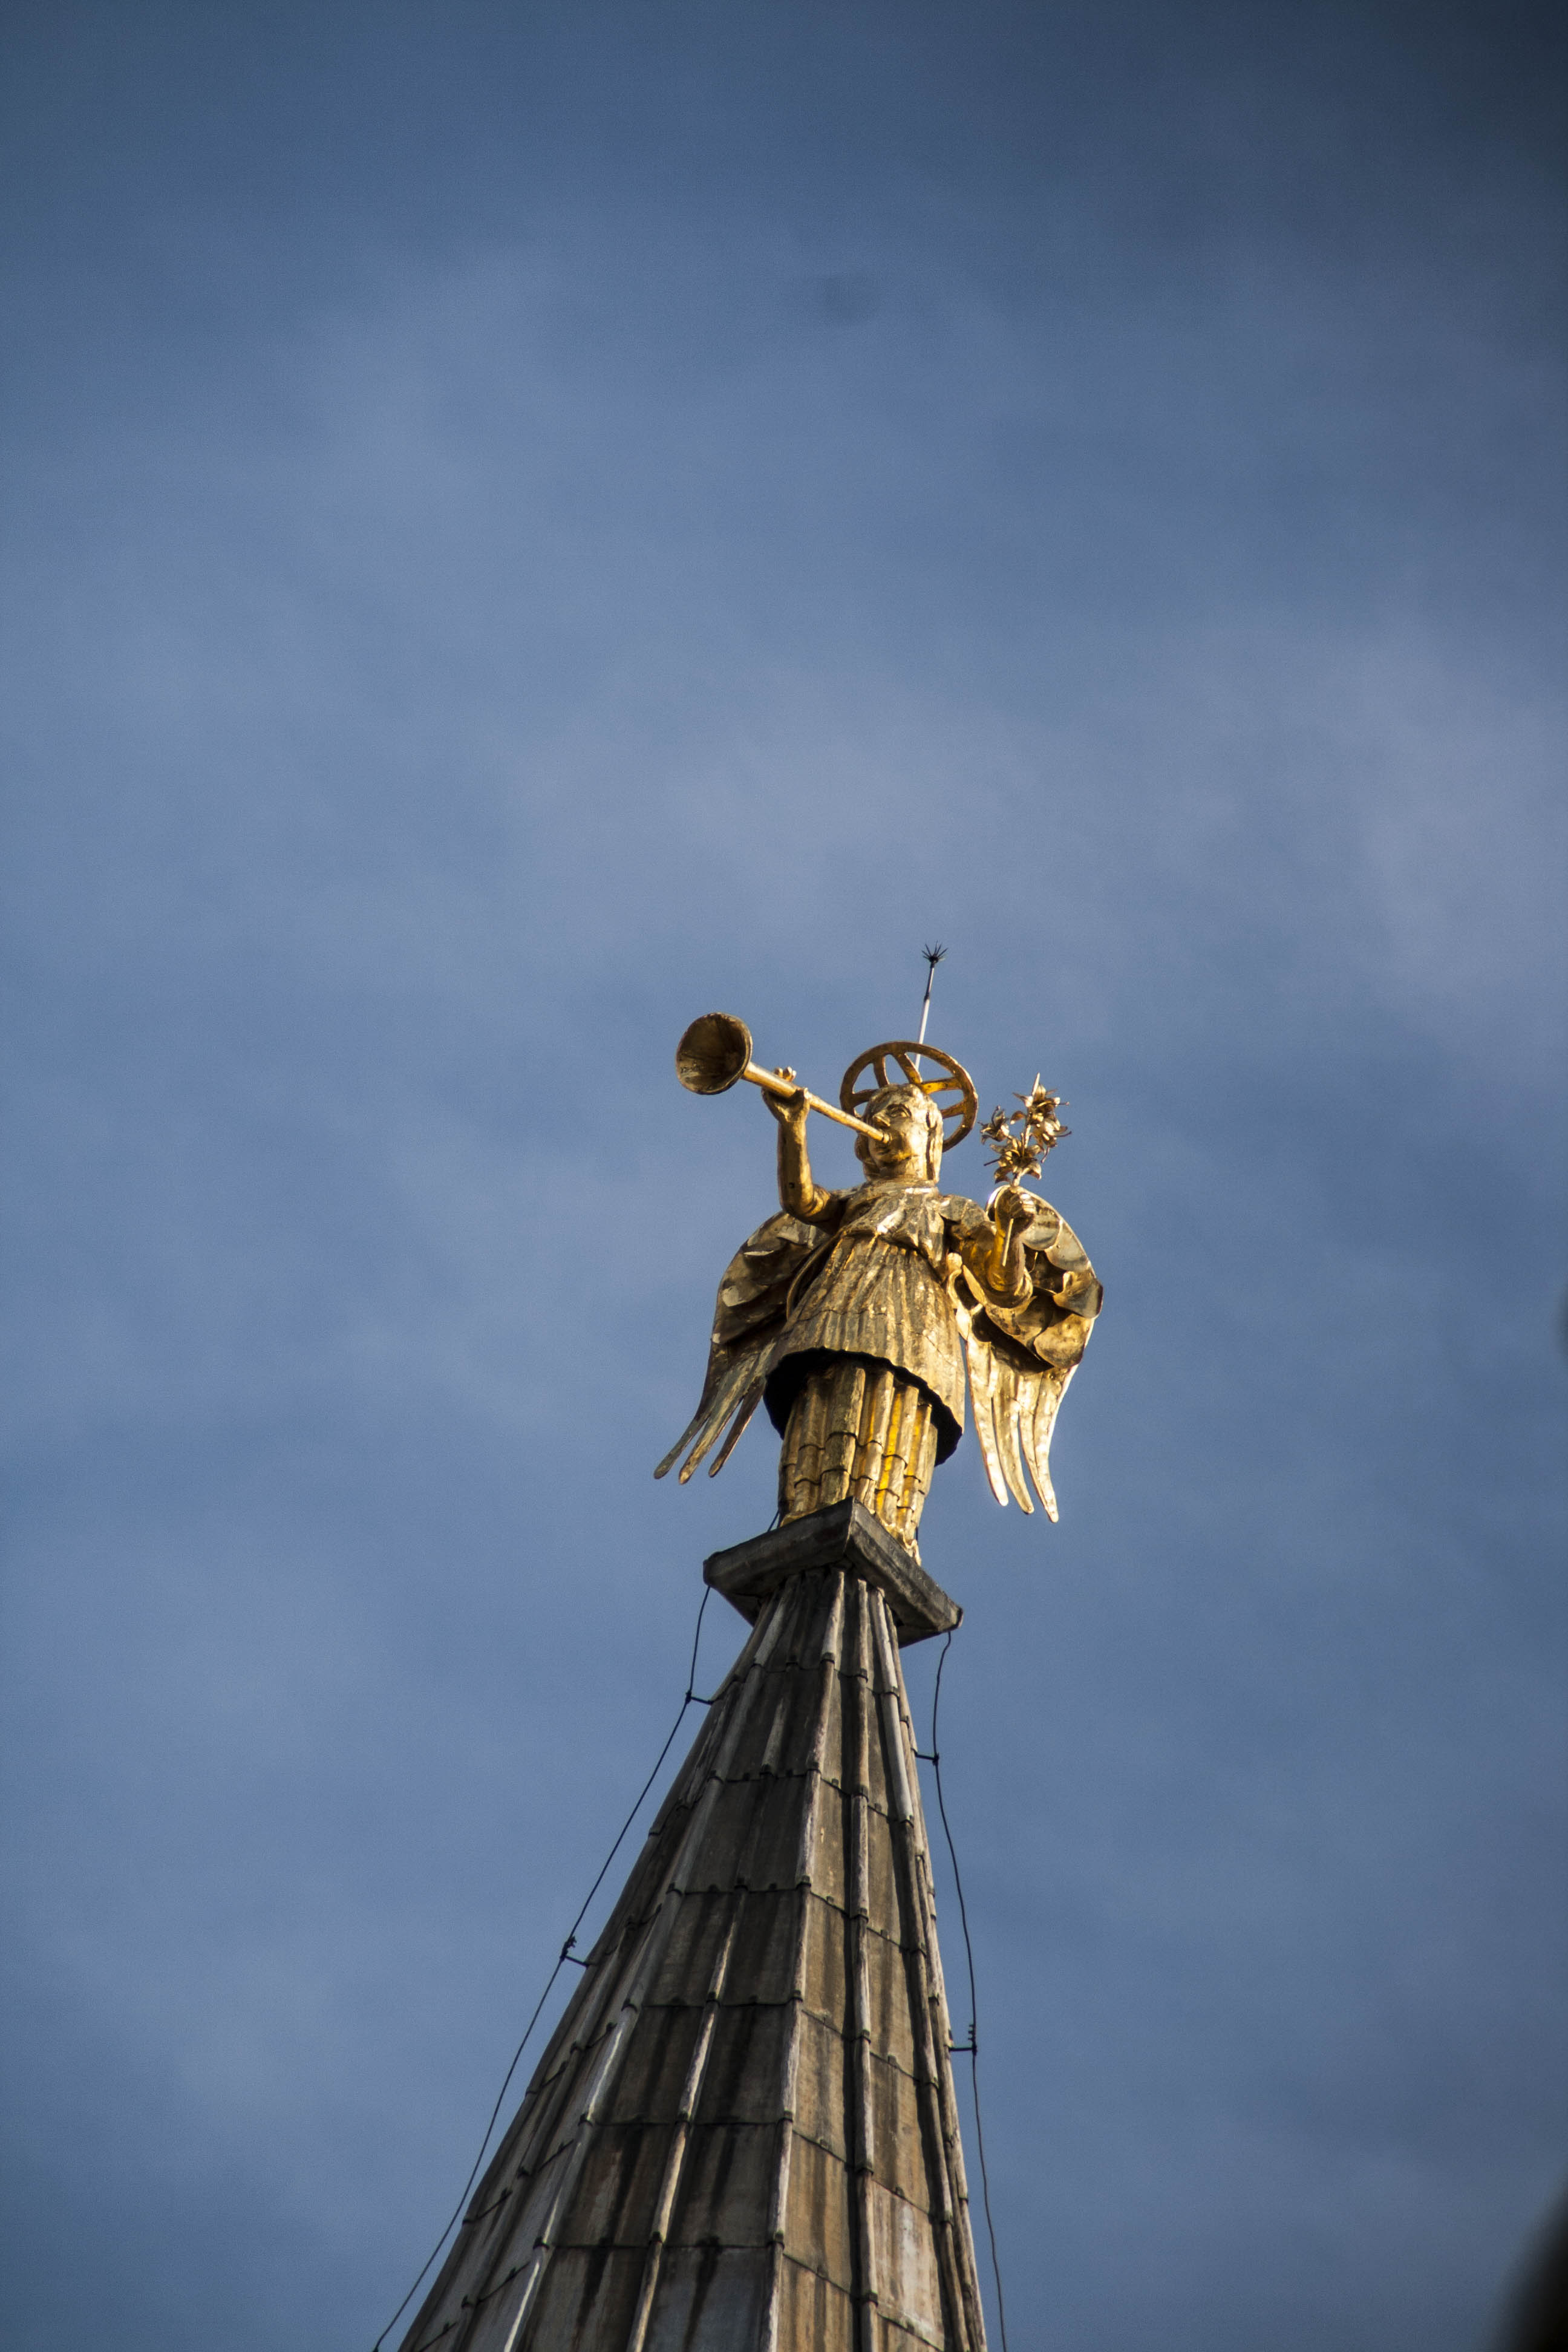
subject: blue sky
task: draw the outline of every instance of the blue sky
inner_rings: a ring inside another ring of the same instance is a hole
[[[818,1087],[917,1014],[925,940],[947,942],[931,1029],[994,1102],[1042,1074],[1071,1104],[1047,1187],[1096,1258],[1109,1303],[1056,1444],[1060,1528],[994,1507],[971,1443],[938,1477],[923,1553],[968,1612],[943,1689],[945,1774],[976,1935],[992,2169],[1015,2351],[1461,2352],[1482,2342],[1510,2264],[1568,2168],[1562,1464],[1563,43],[1544,8],[1098,5],[51,5],[12,14],[7,79],[6,778],[8,2342],[53,2352],[108,2326],[123,2352],[367,2352],[459,2187],[516,2033],[683,1688],[702,1555],[767,1523],[774,1445],[755,1429],[720,1480],[673,1492],[648,1475],[693,1404],[718,1272],[772,1201],[772,1127],[755,1097],[698,1103],[673,1081],[673,1043],[696,1012],[726,1006]],[[973,1142],[947,1164],[956,1189],[985,1187]],[[709,1676],[740,1640],[709,1612]]]

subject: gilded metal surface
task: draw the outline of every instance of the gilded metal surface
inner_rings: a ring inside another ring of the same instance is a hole
[[[868,1115],[872,1129],[855,1143],[866,1180],[851,1192],[827,1192],[814,1181],[805,1136],[810,1100],[802,1088],[764,1097],[777,1124],[780,1211],[744,1243],[721,1281],[703,1392],[690,1424],[654,1473],[662,1478],[679,1461],[682,1483],[718,1448],[709,1475],[717,1474],[762,1402],[784,1438],[780,1472],[781,1509],[786,1520],[853,1495],[867,1504],[912,1552],[930,1476],[960,1442],[969,1403],[994,1495],[1032,1513],[1031,1486],[1050,1519],[1058,1516],[1049,1473],[1049,1440],[1063,1394],[1085,1348],[1102,1296],[1087,1255],[1058,1211],[1007,1173],[1037,1167],[1061,1132],[1058,1098],[1037,1084],[1023,1103],[1019,1134],[1000,1112],[987,1124],[1005,1181],[984,1206],[940,1188],[944,1124],[956,1118],[967,1133],[976,1097],[966,1072],[934,1048],[900,1042],[871,1049],[846,1074],[842,1099]],[[857,1091],[861,1075],[906,1068],[920,1055],[947,1073]]]
[[[858,1112],[876,1096],[901,1084],[915,1086],[935,1101],[943,1115],[945,1148],[952,1150],[970,1133],[976,1117],[978,1097],[969,1073],[952,1057],[921,1041],[890,1040],[868,1050],[845,1072],[840,1089],[840,1104],[845,1112]],[[925,1076],[921,1064],[934,1061],[944,1074],[933,1080]],[[875,1083],[865,1086],[858,1084],[869,1071]],[[889,1076],[889,1063],[900,1076]]]
[[[849,1567],[795,1575],[769,1599],[679,1774],[402,2352],[984,2352],[930,1865],[906,1690],[887,1601]]]
[[[920,1511],[935,1463],[938,1436],[931,1395],[916,1381],[903,1379],[889,1366],[843,1354],[810,1373],[789,1412],[780,1459],[779,1489],[780,1517],[784,1524],[850,1498],[859,1502],[912,1550]]]
[[[676,1068],[680,1082],[689,1091],[708,1096],[727,1091],[743,1078],[773,1095],[789,1096],[796,1090],[795,1073],[784,1066],[770,1071],[758,1066],[752,1058],[752,1038],[748,1027],[735,1016],[715,1012],[700,1017],[684,1032],[677,1049]],[[838,1108],[812,1093],[805,1092],[806,1107],[840,1124],[874,1137],[878,1129],[861,1119],[847,1102]]]
[[[1009,1115],[999,1105],[980,1132],[992,1148],[994,1171],[1005,1181],[1040,1175],[1045,1158],[1069,1131],[1058,1118],[1063,1098],[1044,1087],[1038,1075],[1029,1094],[1015,1096],[1021,1109]]]

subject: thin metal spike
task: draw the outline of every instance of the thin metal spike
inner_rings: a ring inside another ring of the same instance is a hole
[[[926,946],[922,951],[928,965],[928,976],[924,992],[917,1042],[923,1045],[925,1039],[935,970],[939,962],[944,960],[947,950],[939,943],[933,947]]]

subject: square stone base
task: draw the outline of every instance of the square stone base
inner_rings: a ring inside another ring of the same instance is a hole
[[[847,1499],[710,1557],[704,1563],[705,1582],[726,1598],[749,1622],[755,1622],[766,1600],[789,1579],[803,1573],[840,1568],[880,1590],[887,1600],[901,1647],[952,1631],[962,1622],[963,1612],[876,1517],[857,1501]]]

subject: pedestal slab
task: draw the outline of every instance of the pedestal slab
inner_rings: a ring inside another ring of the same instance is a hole
[[[704,1563],[704,1579],[753,1624],[765,1601],[793,1576],[843,1569],[870,1583],[885,1596],[901,1647],[954,1630],[962,1622],[963,1612],[865,1506],[850,1498],[709,1557]]]

